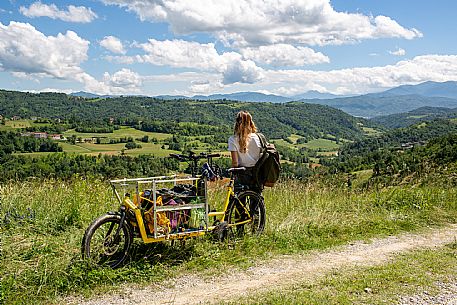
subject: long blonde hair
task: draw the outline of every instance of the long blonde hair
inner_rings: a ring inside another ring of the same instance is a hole
[[[258,130],[257,129],[252,119],[252,117],[250,113],[246,111],[241,111],[237,114],[234,129],[234,133],[237,137],[238,135],[240,150],[240,152],[246,152],[247,143],[249,134],[254,133]]]

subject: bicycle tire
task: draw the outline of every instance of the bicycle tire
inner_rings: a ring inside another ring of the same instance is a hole
[[[230,202],[228,208],[228,212],[226,216],[226,220],[229,226],[233,236],[240,237],[247,235],[251,235],[255,236],[259,235],[264,231],[266,220],[266,213],[265,204],[262,196],[256,192],[247,190],[239,193]],[[243,206],[247,207],[251,218],[250,222],[245,224],[235,225],[238,222],[242,222],[246,216],[246,212]]]
[[[87,259],[99,265],[108,266],[114,269],[122,265],[125,261],[133,241],[133,235],[130,227],[124,220],[124,223],[117,239],[115,236],[121,221],[121,216],[117,214],[105,214],[92,222],[86,230],[82,242],[81,248],[83,259]]]

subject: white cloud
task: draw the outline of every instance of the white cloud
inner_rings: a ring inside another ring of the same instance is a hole
[[[223,88],[223,85],[219,82],[212,82],[208,80],[203,80],[201,81],[195,81],[191,82],[189,89],[191,94],[207,94],[219,89],[219,90]]]
[[[35,74],[33,75],[22,72],[11,72],[11,75],[16,78],[20,79],[33,81],[39,83],[40,81],[40,77],[44,77],[47,75],[41,75]]]
[[[96,93],[105,94],[109,94],[115,92],[124,92],[128,90],[135,91],[137,87],[141,86],[141,79],[134,73],[125,69],[111,75],[107,75],[103,81],[99,81],[84,71],[80,66],[84,62],[88,59],[88,55],[89,41],[82,39],[74,31],[68,31],[64,34],[59,33],[57,36],[47,36],[36,30],[31,24],[16,22],[11,22],[7,27],[0,22],[0,71],[6,71],[19,78],[40,79],[48,77],[65,80],[75,81],[84,85],[85,90]]]
[[[143,84],[143,78],[139,74],[128,69],[125,68],[118,71],[111,75],[107,72],[105,72],[103,78],[103,82],[110,88],[110,92],[115,93],[125,93],[140,92],[141,87]]]
[[[216,74],[212,73],[198,72],[180,72],[182,73],[170,74],[163,74],[144,76],[144,80],[149,82],[166,83],[175,82],[192,83],[205,83],[209,81],[212,82],[217,81],[220,77]]]
[[[70,94],[74,92],[75,91],[71,89],[53,88],[42,88],[44,89],[34,90],[27,90],[27,92],[35,93],[50,92],[56,92],[61,93]]]
[[[111,36],[105,36],[103,40],[101,42],[100,40],[100,45],[110,51],[114,53],[121,54],[125,54],[126,52],[122,43],[117,37]]]
[[[291,45],[283,44],[275,44],[277,45],[261,46],[257,48],[247,48],[240,50],[244,58],[252,60],[259,63],[264,63],[275,66],[300,66],[331,62],[330,59],[326,56],[307,47],[295,47]]]
[[[231,84],[239,82],[242,83],[247,83],[251,84],[260,81],[263,77],[263,73],[261,68],[257,67],[253,61],[246,61],[238,59],[234,59],[236,60],[230,61],[223,72],[223,84]]]
[[[144,60],[141,55],[129,56],[116,56],[108,55],[103,57],[105,60],[119,64],[132,64],[136,62],[144,62]]]
[[[64,34],[59,33],[57,36],[46,36],[27,23],[11,22],[8,27],[0,23],[0,69],[13,72],[22,72],[30,74],[37,74],[42,73],[57,78],[64,78],[83,73],[79,65],[88,58],[87,53],[89,45],[89,41],[82,39],[74,31],[68,31]]]
[[[391,51],[389,51],[389,54],[397,56],[403,56],[407,53],[406,52],[405,50],[401,48],[397,48],[397,50]]]
[[[255,86],[272,88],[272,91],[278,90],[282,87],[302,88],[302,92],[317,89],[322,92],[328,92],[336,94],[360,94],[379,91],[389,88],[405,84],[415,84],[426,81],[435,81],[440,82],[452,80],[457,81],[457,55],[425,55],[423,56],[418,56],[410,60],[406,60],[400,61],[394,65],[389,65],[377,67],[367,67],[326,71],[294,70],[278,70],[280,71],[269,70],[263,72],[264,79]],[[298,92],[295,88],[293,93]]]
[[[214,69],[219,70],[221,65],[223,64],[220,56],[215,48],[213,43],[203,44],[181,40],[170,40],[160,41],[153,39],[149,39],[150,42],[138,45],[148,54],[141,56],[142,61],[158,65],[166,65],[174,67],[193,68],[203,70],[207,70]]]
[[[91,9],[83,6],[79,6],[69,5],[67,10],[61,10],[54,4],[47,5],[42,3],[38,1],[32,4],[28,7],[21,6],[19,10],[24,16],[32,18],[39,17],[48,17],[54,19],[58,19],[69,22],[88,23],[92,21],[98,17]]]
[[[375,28],[374,26],[373,31],[374,38],[392,37],[396,37],[408,39],[413,39],[417,37],[421,37],[424,35],[416,29],[406,29],[401,26],[395,21],[389,17],[383,16],[377,16],[374,19]]]
[[[277,44],[322,45],[350,43],[366,39],[373,39],[391,37],[410,39],[423,36],[418,30],[404,28],[391,18],[384,16],[371,17],[356,13],[339,12],[335,11],[328,0],[287,0],[283,1],[271,0],[196,0],[192,1],[184,0],[102,0],[107,5],[117,5],[137,14],[141,20],[146,20],[156,22],[168,22],[175,33],[184,34],[203,32],[210,33],[228,45],[235,47],[244,47]]]
[[[187,84],[187,91],[182,91],[181,94],[190,95],[198,93],[210,94],[215,93],[226,93],[244,91],[252,91],[291,96],[314,90],[325,93],[330,93],[342,95],[351,94],[363,94],[371,92],[377,92],[401,85],[408,84],[416,84],[427,81],[435,81],[440,82],[452,80],[457,81],[457,55],[424,55],[408,60],[403,60],[391,65],[372,67],[364,67],[326,71],[298,70],[263,70],[261,79],[254,83],[224,84],[218,81],[217,75],[200,74],[196,72],[181,74],[154,76],[154,82],[165,82],[177,85]]]
[[[151,38],[148,43],[141,44],[137,45],[144,50],[147,54],[130,57],[123,56],[119,60],[123,62],[144,62],[158,65],[169,66],[179,68],[186,68],[195,69],[203,71],[213,71],[220,72],[223,84],[240,83],[252,83],[262,79],[262,68],[256,66],[254,62],[250,60],[244,60],[240,54],[235,52],[226,52],[219,55],[213,43],[203,44],[181,40],[171,40],[159,41]],[[116,60],[112,56],[110,60]]]

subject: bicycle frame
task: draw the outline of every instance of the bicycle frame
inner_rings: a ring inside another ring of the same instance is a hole
[[[226,215],[230,202],[232,198],[237,198],[236,194],[234,191],[234,180],[232,176],[227,187],[227,191],[226,198],[224,202],[223,210],[221,211],[208,212],[208,217],[219,217],[218,221],[221,222],[225,221]],[[250,217],[247,220],[233,224],[228,224],[229,228],[231,226],[240,225],[248,223],[252,220]],[[248,215],[250,215],[249,212],[244,205],[240,205],[244,208]],[[214,230],[214,226],[210,228]]]

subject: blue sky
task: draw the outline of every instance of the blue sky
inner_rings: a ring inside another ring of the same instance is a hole
[[[380,91],[403,84],[415,84],[427,81],[440,81],[457,80],[457,44],[454,37],[457,29],[457,2],[449,0],[428,1],[306,0],[192,0],[135,0],[35,1],[3,0],[0,5],[0,88],[25,91],[58,91],[65,92],[86,91],[100,94],[187,95],[253,91],[290,96],[313,90],[336,94],[360,94]]]

